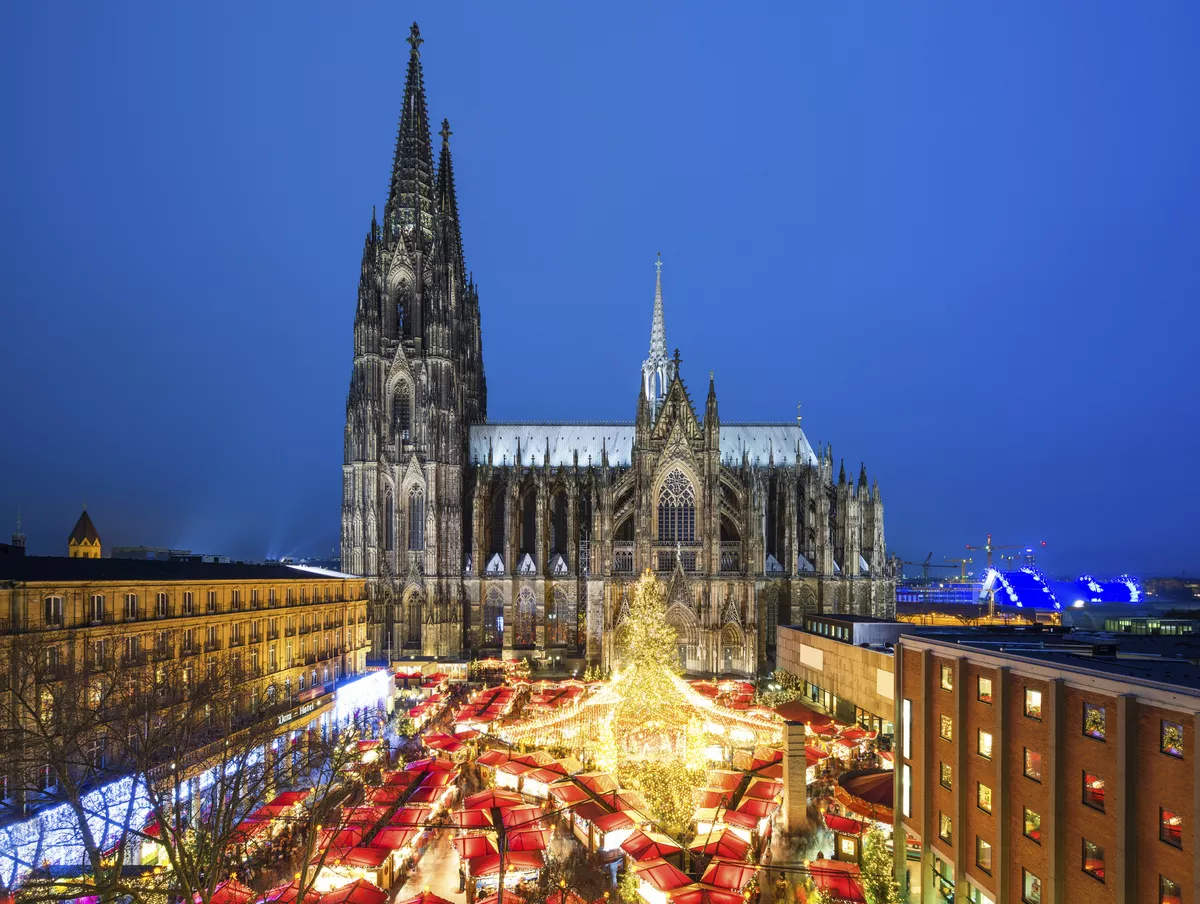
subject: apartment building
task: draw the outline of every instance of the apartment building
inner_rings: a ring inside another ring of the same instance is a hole
[[[7,720],[28,718],[29,707],[17,703],[15,695],[117,669],[152,688],[171,683],[160,680],[167,671],[184,687],[211,679],[234,689],[239,724],[275,718],[281,730],[295,731],[333,710],[335,687],[365,670],[368,642],[365,580],[331,571],[285,566],[66,557],[0,557],[0,704]],[[36,807],[39,789],[50,799],[52,778],[13,774],[15,755],[0,765],[0,796],[9,808],[24,812]]]
[[[897,845],[897,870],[909,872],[911,900],[935,904],[948,901],[1115,904],[1200,902],[1200,872],[1195,832],[1200,816],[1195,792],[1200,766],[1195,731],[1200,705],[1200,645],[1190,638],[1118,640],[1106,635],[1062,635],[1033,629],[901,637],[896,649],[896,832],[907,832],[923,852],[919,863],[905,861],[904,845]]]

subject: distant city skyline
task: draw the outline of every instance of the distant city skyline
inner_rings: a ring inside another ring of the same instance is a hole
[[[1200,11],[1179,3],[1151,11],[1100,3],[1084,22],[1066,10],[815,10],[733,16],[716,5],[684,13],[635,7],[598,19],[581,9],[475,9],[468,18],[436,6],[270,12],[237,7],[238,29],[214,8],[79,8],[67,18],[39,5],[2,10],[8,203],[0,209],[6,440],[0,447],[0,540],[7,541],[19,512],[31,555],[61,555],[85,501],[105,545],[175,547],[244,560],[337,554],[346,383],[361,243],[375,205],[382,208],[413,17],[426,37],[431,119],[451,116],[465,249],[479,285],[491,419],[632,420],[648,331],[655,252],[662,251],[667,332],[696,403],[714,370],[723,419],[794,421],[798,401],[812,445],[831,440],[849,475],[865,460],[887,506],[887,545],[906,561],[971,556],[979,573],[985,558],[966,545],[1048,543],[1038,565],[1055,574],[1170,576],[1200,570],[1190,530],[1200,495],[1187,470],[1200,448],[1194,410],[1200,371],[1190,347],[1197,327],[1200,126],[1184,115],[1200,70],[1190,46]]]

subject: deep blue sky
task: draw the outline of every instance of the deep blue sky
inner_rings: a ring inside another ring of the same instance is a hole
[[[58,554],[84,500],[106,543],[170,545],[243,556],[328,553],[338,541],[343,423],[358,267],[372,204],[383,205],[403,84],[408,23],[419,19],[431,117],[450,117],[467,261],[480,285],[491,418],[631,419],[649,335],[655,252],[663,252],[668,345],[680,348],[693,397],[702,405],[707,371],[715,369],[722,418],[789,420],[802,399],[808,436],[881,480],[889,544],[906,558],[955,556],[967,542],[1048,542],[1048,570],[1153,573],[1195,570],[1200,377],[1194,353],[1200,295],[1200,123],[1195,114],[1200,4],[778,3],[771,7],[673,5],[8,3],[0,6],[0,173],[0,367],[5,413],[0,455],[0,535],[20,505],[32,553]]]

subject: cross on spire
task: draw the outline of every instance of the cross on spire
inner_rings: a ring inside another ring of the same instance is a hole
[[[410,36],[405,40],[411,45],[411,54],[419,57],[419,47],[424,42],[420,35],[418,24],[414,22],[411,27],[410,32]]]
[[[453,134],[450,129],[448,119],[444,119],[439,134],[441,136],[444,146],[449,144],[449,139]]]

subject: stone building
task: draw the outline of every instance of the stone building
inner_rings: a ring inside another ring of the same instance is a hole
[[[99,534],[85,508],[84,508],[68,539],[68,557],[73,558],[102,558],[102,546]]]
[[[774,654],[775,628],[808,611],[846,612],[890,617],[894,610],[894,568],[885,555],[882,496],[861,467],[856,484],[827,448],[815,453],[798,422],[756,423],[721,421],[712,374],[702,412],[697,410],[680,375],[680,354],[668,355],[659,260],[648,355],[639,378],[633,423],[489,423],[477,287],[465,266],[446,120],[435,169],[424,93],[419,30],[414,26],[392,178],[382,223],[373,215],[365,242],[354,327],[354,358],[346,411],[342,547],[343,569],[372,578],[372,650],[377,657],[521,655],[608,664],[614,660],[630,584],[646,568],[667,580],[671,622],[678,628],[681,660],[691,672],[753,674],[769,666]]]

